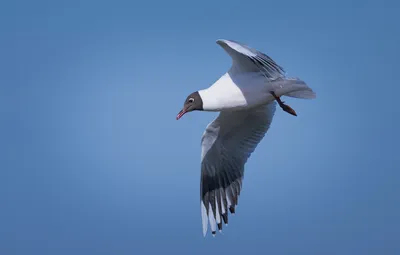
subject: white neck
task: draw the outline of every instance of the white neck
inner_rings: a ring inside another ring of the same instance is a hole
[[[265,90],[264,78],[260,75],[248,74],[244,74],[239,76],[235,76],[233,81],[230,73],[226,73],[207,89],[199,90],[199,93],[203,102],[203,107],[204,111],[214,111],[233,110],[247,108],[252,106],[264,97],[262,92]],[[256,101],[254,102],[248,102],[248,99],[254,97]],[[244,92],[247,96],[245,98]]]
[[[242,108],[247,106],[246,100],[242,92],[236,84],[232,80],[230,74],[226,73],[212,85],[208,88],[198,91],[201,98],[203,102],[203,111],[219,111],[223,110],[228,109]]]

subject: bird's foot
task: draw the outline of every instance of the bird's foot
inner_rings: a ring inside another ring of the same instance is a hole
[[[276,95],[273,91],[269,92],[274,96],[275,99],[278,103],[281,108],[286,112],[287,112],[292,115],[297,116],[296,112],[289,106],[283,103],[285,102],[281,101],[280,97],[276,96]]]
[[[295,109],[293,109],[289,106],[285,104],[282,104],[281,107],[282,109],[292,115],[297,116],[297,113],[293,110]]]

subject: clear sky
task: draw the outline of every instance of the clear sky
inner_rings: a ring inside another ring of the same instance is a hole
[[[0,148],[0,255],[141,254],[356,254],[400,254],[400,204],[399,107],[396,102],[400,93],[399,85],[400,5],[397,1],[172,1],[13,1],[1,7]],[[189,93],[209,86],[230,67],[231,59],[215,41],[220,38],[240,41],[266,53],[286,69],[289,76],[301,77],[318,94],[315,100],[283,98],[299,114],[296,118],[278,108],[271,128],[246,165],[244,184],[236,214],[222,235],[202,237],[200,208],[200,139],[206,125],[216,117],[216,113],[192,112],[176,122],[175,117]]]

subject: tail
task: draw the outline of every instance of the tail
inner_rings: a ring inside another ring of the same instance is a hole
[[[296,98],[308,99],[312,99],[316,98],[316,93],[303,81],[297,78],[281,78],[283,79],[278,79],[271,82],[272,84],[273,89],[275,93],[278,97],[282,96],[286,96]]]

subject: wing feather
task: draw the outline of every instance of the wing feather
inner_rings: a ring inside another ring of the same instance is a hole
[[[220,39],[216,42],[232,57],[232,65],[230,71],[235,73],[244,72],[260,72],[268,79],[276,79],[285,76],[285,72],[283,68],[279,65],[271,58],[267,55],[244,44],[240,43],[236,41]]]
[[[270,126],[276,107],[276,102],[271,103],[251,110],[247,110],[232,112],[221,112],[217,118],[208,125],[203,135],[202,141],[201,181],[200,185],[202,222],[203,226],[203,234],[206,235],[209,222],[214,235],[216,230],[215,223],[220,231],[222,228],[222,219],[227,225],[228,219],[228,208],[231,213],[235,213],[235,208],[238,204],[238,201],[242,188],[244,173],[244,166],[250,156],[264,136]]]

